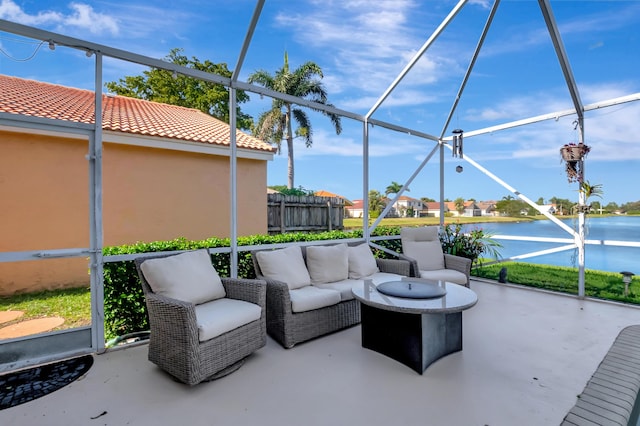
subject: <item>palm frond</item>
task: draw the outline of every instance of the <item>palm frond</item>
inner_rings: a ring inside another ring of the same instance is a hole
[[[298,108],[293,108],[292,111],[293,116],[298,126],[298,130],[295,132],[304,139],[306,147],[311,147],[313,142],[312,137],[313,132],[311,123],[308,116],[306,112]]]

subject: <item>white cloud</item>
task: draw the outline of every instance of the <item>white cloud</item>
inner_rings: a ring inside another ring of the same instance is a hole
[[[90,31],[93,34],[99,34],[107,32],[113,35],[117,35],[119,31],[119,27],[117,21],[113,18],[104,14],[95,12],[91,6],[80,3],[71,3],[69,6],[74,12],[64,18],[63,24],[66,25],[83,29]]]
[[[26,25],[38,25],[61,22],[63,18],[63,15],[57,12],[49,11],[43,11],[33,15],[28,14],[23,11],[21,7],[11,0],[0,0],[0,18]]]
[[[72,27],[87,30],[93,34],[98,34],[109,33],[116,36],[120,30],[116,19],[108,15],[96,12],[90,5],[79,3],[70,3],[69,6],[71,13],[65,14],[56,11],[48,10],[40,11],[34,14],[30,14],[26,12],[12,0],[1,0],[0,5],[0,18],[9,20],[18,23],[33,26],[55,26],[58,28]]]
[[[435,28],[442,17],[430,16],[431,21],[420,27],[409,21],[417,14],[424,11],[420,4],[411,0],[364,2],[360,0],[313,2],[308,10],[296,14],[289,12],[276,15],[276,24],[294,32],[292,37],[301,44],[312,46],[314,50],[330,52],[332,65],[322,65],[325,70],[330,69],[335,78],[326,80],[327,87],[334,96],[349,87],[351,98],[346,107],[369,109],[373,104],[369,100],[376,100],[392,83],[426,40],[425,28]],[[435,83],[444,75],[459,69],[453,60],[430,49],[428,56],[423,56],[398,87],[413,93],[416,87],[423,87]],[[408,96],[396,96],[394,106],[416,104],[415,98]]]
[[[301,159],[305,157],[320,156],[362,157],[363,148],[361,140],[344,135],[336,135],[322,129],[318,129],[314,131],[313,140],[313,144],[311,148],[306,148],[301,140],[294,140],[294,159]],[[425,147],[425,142],[415,139],[408,139],[396,138],[391,139],[379,137],[372,137],[370,141],[369,152],[370,157],[384,157],[394,155],[424,155]],[[283,149],[283,156],[286,156],[286,149]]]
[[[556,166],[559,147],[566,143],[579,141],[579,133],[574,128],[575,116],[566,116],[557,121],[552,120],[465,139],[465,145],[469,147],[474,146],[478,156],[477,160],[524,159],[537,160],[536,167]],[[585,143],[592,148],[587,161],[593,162],[626,160],[631,161],[640,160],[640,145],[633,136],[640,133],[640,123],[637,119],[640,115],[640,103],[633,102],[585,112]],[[504,102],[497,102],[493,108],[477,112],[487,117],[492,113],[508,121],[516,118],[509,113],[510,108],[518,114],[518,118],[527,118],[541,112],[540,108],[549,108],[543,112],[551,112],[560,105],[561,100],[547,98],[539,101],[528,98],[514,98]],[[629,90],[620,84],[603,84],[583,88],[584,98],[590,102],[604,101],[628,94]]]

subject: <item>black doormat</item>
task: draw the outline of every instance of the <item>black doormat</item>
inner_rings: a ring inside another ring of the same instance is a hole
[[[0,376],[0,410],[12,407],[33,400],[51,393],[69,384],[87,372],[93,363],[93,355],[87,355],[79,357],[6,374]]]

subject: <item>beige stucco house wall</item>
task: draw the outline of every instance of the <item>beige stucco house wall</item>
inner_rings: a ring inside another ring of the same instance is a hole
[[[179,237],[198,240],[213,237],[230,237],[230,148],[223,145],[104,130],[103,135],[103,229],[105,246],[172,239]],[[89,187],[88,140],[82,136],[0,126],[0,252],[12,252],[89,247]],[[274,156],[270,147],[260,146],[256,150],[250,145],[238,148],[237,171],[237,222],[239,235],[267,234],[267,162]],[[33,291],[89,284],[87,260],[75,258],[0,263],[0,296]]]

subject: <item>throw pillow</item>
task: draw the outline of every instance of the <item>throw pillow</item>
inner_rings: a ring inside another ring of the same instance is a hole
[[[309,246],[306,250],[306,262],[312,284],[330,283],[347,279],[349,272],[347,244],[338,244],[329,246]]]
[[[260,267],[263,276],[270,279],[280,281],[286,283],[290,289],[294,289],[310,285],[311,281],[302,254],[300,246],[292,246],[282,249],[260,251],[256,253],[256,258]]]
[[[198,250],[161,258],[144,260],[140,266],[145,278],[154,292],[178,300],[199,304],[225,297],[226,293],[220,277],[211,263],[211,259],[207,250]]]
[[[377,267],[377,263],[369,246],[366,242],[362,244],[348,247],[349,278],[354,279],[361,279],[379,272],[379,268]]]

